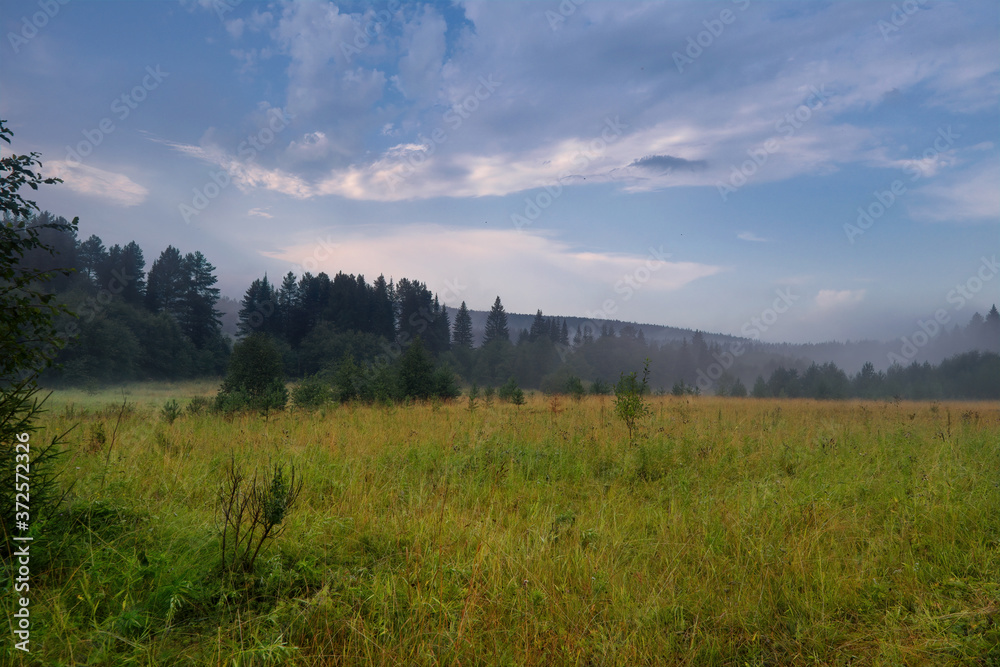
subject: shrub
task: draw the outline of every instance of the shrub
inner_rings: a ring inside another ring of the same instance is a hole
[[[302,480],[297,481],[293,465],[287,479],[282,465],[274,465],[270,475],[261,475],[256,471],[249,478],[233,456],[224,472],[224,478],[218,493],[216,521],[220,524],[221,538],[220,548],[222,570],[228,572],[252,572],[257,558],[266,542],[273,540],[283,532],[282,522],[294,506],[302,489]]]
[[[189,415],[198,415],[210,407],[211,401],[207,398],[203,396],[194,396],[191,400],[186,409]]]
[[[456,398],[461,394],[456,381],[454,372],[448,366],[442,366],[435,370],[432,379],[432,386],[433,396],[442,399],[449,399]]]
[[[576,376],[571,376],[567,381],[565,387],[566,393],[572,396],[574,399],[579,400],[585,395],[586,391],[580,378]]]
[[[315,375],[305,379],[294,388],[291,395],[293,403],[297,408],[316,408],[321,407],[333,399],[333,391],[331,387],[319,377]]]
[[[164,405],[161,411],[162,419],[171,425],[182,413],[182,411],[175,399],[169,399]]]
[[[600,379],[595,379],[591,385],[590,389],[590,393],[594,395],[607,395],[611,394],[613,389],[612,386]]]
[[[635,370],[627,375],[623,372],[615,388],[615,412],[625,424],[628,430],[630,443],[634,443],[635,432],[638,422],[650,414],[650,409],[644,398],[644,394],[648,392],[649,359],[647,358],[644,365],[642,380],[638,382]]]
[[[283,381],[283,367],[280,352],[272,339],[264,334],[254,333],[237,343],[233,349],[226,378],[216,398],[216,410],[228,413],[245,410],[257,410],[266,415],[273,410],[282,410],[288,401],[288,392]]]
[[[523,391],[518,386],[515,378],[511,376],[506,383],[499,388],[497,394],[500,399],[513,403],[518,406],[524,404],[525,400]]]

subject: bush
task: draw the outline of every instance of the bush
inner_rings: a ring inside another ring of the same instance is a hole
[[[607,395],[611,394],[613,389],[611,385],[600,379],[595,379],[591,385],[590,392],[593,395]]]
[[[576,376],[571,376],[567,381],[565,387],[566,393],[572,396],[574,399],[579,400],[585,395],[586,391],[580,378]]]
[[[291,393],[291,397],[294,405],[298,408],[317,408],[322,406],[333,400],[333,391],[331,387],[319,377],[315,375],[305,379],[296,386]]]
[[[500,399],[513,403],[519,406],[525,403],[524,393],[518,386],[515,378],[511,377],[498,391],[497,394]]]
[[[211,401],[207,398],[203,396],[194,396],[191,400],[186,409],[189,415],[196,415],[200,414],[211,406]]]
[[[638,422],[650,414],[650,409],[643,396],[648,392],[649,359],[646,358],[641,382],[637,380],[635,371],[627,375],[623,372],[615,388],[615,412],[625,423],[629,433],[629,441],[633,444],[636,429]]]
[[[432,378],[432,384],[433,396],[442,399],[450,399],[457,398],[461,393],[457,384],[454,372],[448,366],[442,366],[434,371]]]
[[[302,480],[297,482],[293,466],[287,479],[282,466],[275,465],[270,475],[260,475],[256,470],[250,478],[232,456],[218,493],[217,508],[217,521],[220,525],[221,539],[220,547],[222,570],[228,572],[252,572],[257,558],[265,543],[278,537],[284,531],[280,525],[296,503],[302,487]]]
[[[337,398],[342,404],[358,398],[364,381],[364,374],[363,370],[355,361],[352,355],[346,355],[341,361],[336,373],[334,383],[334,390]]]
[[[216,398],[215,406],[216,410],[227,413],[246,410],[255,410],[267,415],[270,411],[284,409],[288,399],[288,392],[283,381],[283,367],[280,352],[272,339],[265,334],[254,333],[239,342],[234,346],[227,375]]]
[[[175,399],[169,399],[164,405],[161,411],[162,419],[171,425],[182,413],[182,411]]]

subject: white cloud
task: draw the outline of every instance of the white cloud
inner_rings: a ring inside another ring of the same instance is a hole
[[[583,252],[549,236],[506,229],[456,229],[427,224],[392,228],[390,234],[381,229],[362,234],[332,236],[324,233],[265,255],[289,262],[291,270],[334,273],[340,271],[375,277],[375,273],[391,266],[395,277],[417,277],[453,306],[466,299],[472,307],[487,307],[500,292],[507,308],[513,312],[531,312],[540,307],[550,312],[579,313],[599,308],[607,297],[624,306],[628,302],[653,304],[663,294],[680,290],[695,280],[721,272],[720,266],[658,258],[652,251],[647,255]],[[627,276],[632,278],[634,298],[614,289]]]
[[[445,34],[447,27],[445,20],[431,6],[424,6],[423,11],[416,19],[406,25],[403,40],[406,53],[399,58],[398,65],[399,74],[392,77],[392,81],[405,96],[412,99],[421,98],[433,100],[437,97],[441,78],[441,73],[445,51]]]
[[[237,18],[225,22],[225,26],[227,31],[234,39],[238,39],[242,36],[245,24],[243,19]]]
[[[118,206],[129,207],[141,204],[149,193],[148,189],[131,180],[128,176],[82,164],[75,164],[63,161],[48,162],[52,177],[62,178],[66,186],[75,192],[104,199]]]
[[[820,290],[815,298],[815,303],[818,308],[823,311],[827,311],[845,308],[858,304],[864,299],[866,291],[864,288],[859,290]]]
[[[858,127],[857,114],[887,103],[887,90],[901,96],[923,87],[927,96],[953,99],[964,110],[978,108],[983,95],[963,96],[962,90],[996,88],[998,68],[982,40],[954,39],[975,26],[976,13],[937,5],[918,12],[891,40],[881,38],[876,25],[886,8],[864,3],[836,3],[787,12],[767,3],[733,11],[737,20],[681,73],[671,55],[703,28],[704,9],[694,4],[581,5],[554,30],[543,6],[519,3],[459,3],[467,22],[449,26],[435,7],[406,5],[387,21],[370,9],[352,15],[327,2],[285,3],[271,37],[289,61],[286,107],[298,116],[301,134],[281,155],[283,171],[255,181],[285,191],[292,179],[297,197],[331,195],[375,201],[503,195],[553,184],[568,169],[577,183],[615,182],[627,192],[723,184],[769,140],[777,146],[747,180],[752,186],[812,174],[831,173],[852,162],[915,169],[927,178],[956,163],[953,150],[927,159],[890,157],[883,141],[892,128]],[[482,77],[495,77],[505,83],[454,125],[444,119],[476,90]],[[699,169],[648,170],[634,164],[649,155],[669,156]],[[606,119],[619,116],[629,129],[612,143],[594,152]],[[427,145],[435,129],[446,130],[445,140]],[[425,146],[426,154],[415,148],[404,154],[399,147]],[[247,24],[264,25],[256,11]],[[392,84],[403,94],[387,100]],[[239,52],[247,69],[253,54]]]
[[[247,215],[267,218],[273,218],[274,216],[265,209],[261,208],[254,208],[247,211]]]
[[[752,232],[745,231],[738,234],[737,237],[738,239],[751,242],[766,242],[769,240],[758,236]]]

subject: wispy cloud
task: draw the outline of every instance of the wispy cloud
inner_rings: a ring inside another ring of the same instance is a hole
[[[916,190],[917,198],[908,208],[914,219],[932,222],[1000,222],[1000,163],[988,159]]]
[[[69,189],[79,193],[103,199],[117,206],[130,207],[138,205],[145,201],[149,193],[147,188],[134,182],[126,175],[105,170],[88,165],[71,163],[63,161],[54,161],[47,164],[52,176],[62,178]]]
[[[763,238],[749,231],[743,231],[745,232],[740,232],[737,236],[738,239],[750,242],[768,242],[768,239]]]

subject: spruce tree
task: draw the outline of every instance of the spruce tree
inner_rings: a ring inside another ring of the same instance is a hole
[[[473,337],[471,317],[465,302],[463,301],[457,313],[453,329],[453,343],[455,348],[462,348],[471,349],[473,345]]]
[[[494,304],[487,318],[485,328],[483,344],[486,345],[495,341],[510,341],[506,314],[502,305],[500,297],[497,296]]]
[[[275,311],[276,297],[274,290],[265,275],[262,279],[255,279],[247,290],[242,300],[238,316],[239,320],[237,327],[238,333],[244,336],[256,332],[269,332],[274,326],[274,322],[270,321]]]
[[[528,333],[528,342],[534,342],[549,333],[549,326],[545,319],[541,310],[539,309],[536,313]]]
[[[154,313],[166,312],[176,318],[180,313],[187,286],[187,274],[184,264],[184,260],[179,250],[172,246],[168,246],[153,264],[147,277],[146,294],[145,300],[147,309]]]
[[[220,294],[219,288],[213,287],[218,280],[214,274],[215,268],[200,252],[196,251],[185,256],[184,267],[187,274],[187,283],[178,319],[184,332],[197,348],[202,349],[219,332],[221,312],[214,309]]]

